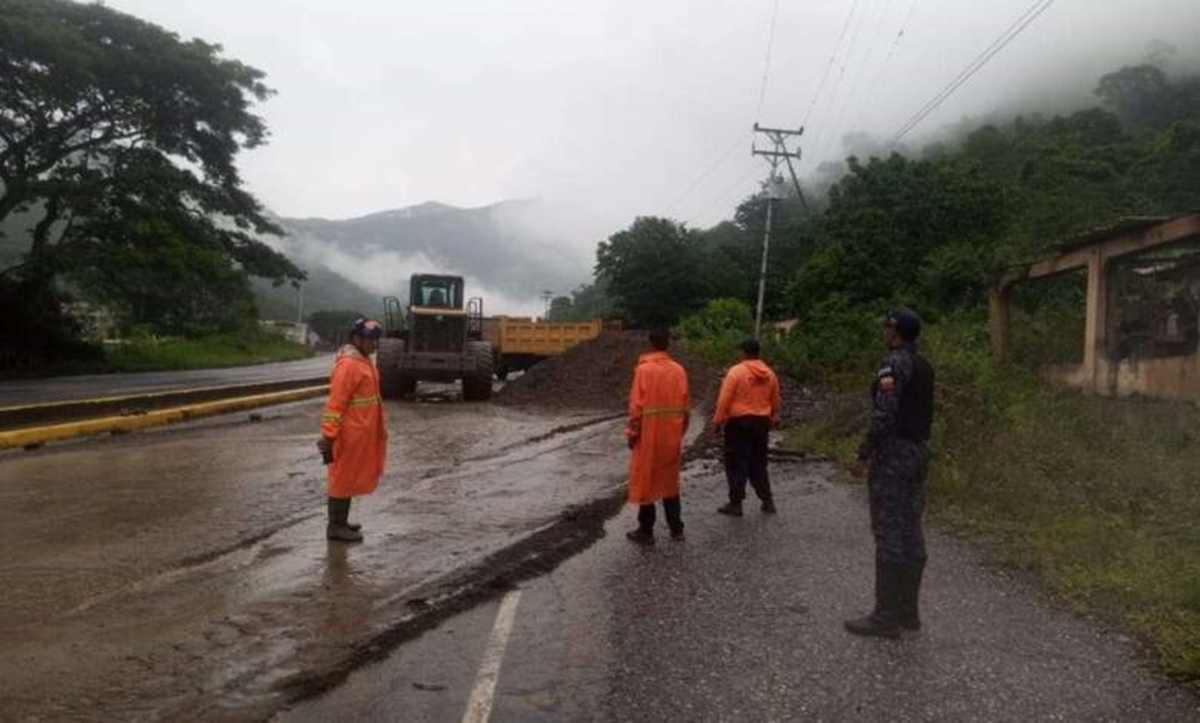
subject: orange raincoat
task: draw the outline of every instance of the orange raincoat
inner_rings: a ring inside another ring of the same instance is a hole
[[[628,500],[630,504],[642,505],[678,496],[680,492],[680,468],[683,436],[686,430],[689,411],[688,379],[685,370],[665,352],[655,351],[640,356],[635,372],[629,400],[627,438],[636,440],[630,465]]]
[[[328,493],[330,497],[346,498],[368,494],[375,490],[384,469],[387,439],[377,370],[371,360],[352,345],[345,345],[338,353],[331,376],[330,395],[324,410],[321,425],[322,436],[333,438],[333,461],[328,467]]]

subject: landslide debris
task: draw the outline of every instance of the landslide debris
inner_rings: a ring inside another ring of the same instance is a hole
[[[635,365],[640,354],[650,351],[646,331],[605,331],[595,339],[573,346],[560,355],[539,362],[522,375],[508,382],[494,397],[494,403],[515,407],[530,407],[564,409],[594,409],[618,412],[626,408]],[[669,351],[687,370],[691,396],[694,403],[709,408],[719,384],[719,373],[701,361],[688,355],[674,343]]]

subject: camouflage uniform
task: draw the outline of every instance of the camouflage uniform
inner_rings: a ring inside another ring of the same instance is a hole
[[[929,466],[929,452],[926,446],[932,420],[933,370],[910,343],[889,351],[881,364],[871,391],[873,406],[870,429],[859,450],[859,460],[869,460],[868,482],[872,531],[876,542],[876,560],[882,563],[906,565],[924,563],[926,556],[921,521],[924,505],[924,488]]]
[[[847,628],[854,633],[895,637],[900,629],[919,630],[918,597],[926,556],[921,520],[924,504],[924,488],[931,457],[925,443],[929,438],[933,412],[934,373],[930,364],[919,355],[913,343],[903,343],[890,351],[881,364],[871,389],[873,404],[870,428],[859,450],[859,460],[869,464],[868,486],[872,532],[875,540],[875,610],[865,618],[847,622]]]

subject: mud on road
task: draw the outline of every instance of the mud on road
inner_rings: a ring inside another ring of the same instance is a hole
[[[604,520],[620,509],[627,456],[620,431],[629,380],[644,334],[610,337],[537,375],[516,380],[491,404],[464,404],[449,386],[422,385],[417,399],[388,405],[389,466],[378,492],[355,502],[351,518],[363,523],[366,542],[355,547],[325,542],[324,473],[314,446],[321,401],[301,402],[247,415],[236,415],[125,437],[75,442],[32,452],[0,454],[0,543],[9,554],[0,559],[0,637],[5,655],[0,656],[0,720],[257,720],[288,703],[334,686],[352,670],[443,619],[583,549],[602,534]],[[711,373],[692,384],[704,391]]]
[[[458,608],[589,543],[599,532],[603,518],[619,507],[624,459],[618,420],[593,410],[535,414],[512,408],[456,402],[389,405],[390,466],[379,492],[355,503],[352,516],[363,523],[368,542],[359,546],[329,545],[324,538],[324,476],[313,446],[319,401],[271,409],[255,424],[243,416],[123,438],[85,442],[0,457],[0,542],[8,554],[0,562],[0,635],[1,720],[259,719],[284,702],[334,683],[351,668]]]

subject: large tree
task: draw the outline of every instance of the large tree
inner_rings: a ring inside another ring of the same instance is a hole
[[[612,235],[598,246],[595,270],[598,280],[602,281],[613,298],[618,312],[635,327],[663,327],[673,325],[683,313],[699,309],[706,301],[710,286],[706,280],[702,243],[699,233],[669,219],[639,216],[629,228]]]
[[[28,244],[20,263],[0,271],[6,297],[53,299],[60,280],[130,312],[144,307],[144,319],[178,329],[193,321],[223,323],[221,299],[247,300],[245,273],[281,281],[304,277],[292,263],[259,240],[262,234],[281,234],[254,197],[245,191],[234,161],[238,150],[263,144],[268,131],[251,107],[271,94],[261,71],[221,56],[221,47],[199,40],[184,41],[164,29],[97,4],[81,4],[64,0],[0,0],[0,223],[22,218]],[[190,296],[183,302],[162,304],[155,296]]]

